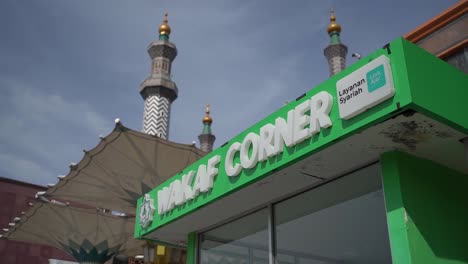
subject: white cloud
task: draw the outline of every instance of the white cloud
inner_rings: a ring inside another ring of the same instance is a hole
[[[41,185],[45,185],[44,179],[44,175],[53,175],[53,173],[49,170],[37,162],[31,159],[26,159],[23,157],[7,153],[0,153],[0,162],[2,169],[6,175],[2,175],[10,178],[11,175],[14,175],[14,178],[21,181],[28,182]],[[54,183],[53,181],[49,183]]]
[[[10,81],[6,85],[8,100],[12,106],[11,111],[21,116],[32,125],[36,123],[48,124],[54,127],[63,125],[66,126],[78,126],[93,132],[103,132],[105,124],[109,123],[100,115],[94,111],[88,103],[80,101],[77,102],[65,99],[63,96],[55,94],[49,94],[37,91],[28,86]]]
[[[47,93],[43,91],[33,90],[32,86],[16,81],[1,77],[0,81],[1,93],[3,103],[0,107],[0,147],[2,151],[0,158],[0,175],[6,177],[13,178],[45,184],[49,181],[56,181],[55,175],[64,173],[70,161],[78,161],[83,155],[81,151],[86,145],[97,144],[97,135],[106,133],[112,128],[112,121],[106,119],[94,110],[87,102],[69,100],[60,95]]]

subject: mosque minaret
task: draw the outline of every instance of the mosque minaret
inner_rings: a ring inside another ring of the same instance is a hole
[[[332,76],[343,70],[346,66],[346,57],[348,49],[346,45],[342,44],[340,39],[341,27],[337,22],[336,24],[336,19],[333,8],[331,9],[330,22],[329,26],[327,27],[327,31],[330,37],[330,43],[324,50],[324,54],[328,62],[329,66],[329,75]]]
[[[169,41],[169,37],[171,30],[168,24],[167,13],[166,14],[163,23],[159,28],[159,40],[151,43],[148,48],[149,55],[152,60],[152,67],[150,75],[144,80],[140,87],[140,93],[144,100],[143,132],[160,137],[167,140],[169,136],[169,124],[170,120],[171,104],[178,96],[178,90],[176,85],[171,79],[171,65],[177,54],[177,50],[175,45]]]
[[[213,149],[214,142],[216,138],[215,135],[212,134],[211,129],[211,125],[213,121],[210,115],[210,106],[206,105],[205,115],[203,119],[202,118],[203,128],[202,133],[198,136],[200,143],[200,149],[203,151],[207,152],[211,152]]]

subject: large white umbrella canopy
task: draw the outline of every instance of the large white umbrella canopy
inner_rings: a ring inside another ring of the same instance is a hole
[[[141,246],[145,242],[132,239],[134,224],[134,220],[128,217],[118,216],[98,211],[94,209],[74,208],[69,206],[43,202],[38,202],[33,205],[31,209],[27,211],[18,224],[4,235],[9,239],[50,245],[62,249],[71,255],[79,262],[104,262],[116,254],[134,254],[141,250]]]
[[[108,209],[134,215],[137,199],[200,158],[206,154],[193,145],[180,144],[161,139],[160,138],[126,128],[118,122],[114,130],[107,136],[101,139],[100,143],[90,151],[86,151],[82,160],[77,165],[71,165],[69,174],[61,180],[44,194],[45,197],[62,201],[77,202],[99,208]]]
[[[206,154],[193,145],[175,143],[126,128],[120,122],[116,122],[116,128],[107,136],[102,138],[98,145],[85,153],[81,161],[76,164],[71,164],[69,174],[59,177],[59,182],[44,192],[36,194],[37,202],[8,229],[3,238],[51,245],[66,251],[80,262],[104,262],[113,256],[119,254],[131,255],[141,254],[144,241],[133,240],[133,234],[137,199]]]

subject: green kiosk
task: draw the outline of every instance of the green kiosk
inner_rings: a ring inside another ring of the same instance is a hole
[[[140,198],[137,204],[135,237],[167,244],[187,247],[187,264],[223,263],[315,264],[336,263],[468,263],[468,79],[465,74],[404,39],[399,38],[340,72],[235,137]]]

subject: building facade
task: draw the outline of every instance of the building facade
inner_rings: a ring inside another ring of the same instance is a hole
[[[404,36],[416,46],[401,38],[394,41],[345,69],[347,47],[340,42],[341,27],[332,12],[328,29],[331,44],[323,50],[329,65],[331,78],[232,139],[216,150],[148,193],[154,200],[156,210],[151,224],[144,228],[136,222],[135,237],[161,241],[188,248],[187,263],[452,263],[468,263],[466,232],[468,197],[465,190],[468,185],[468,126],[466,97],[468,84],[467,71],[467,1],[461,2]],[[449,63],[442,62],[433,55]]]
[[[331,78],[248,129],[148,193],[155,208],[152,222],[144,227],[136,220],[135,237],[188,247],[187,263],[444,263],[468,263],[466,232],[468,197],[465,190],[468,185],[468,120],[466,116],[468,105],[463,101],[468,95],[468,79],[465,74],[404,39],[399,38],[331,77]],[[136,210],[139,215],[143,201],[142,197]]]
[[[459,2],[405,35],[405,38],[464,72],[468,74],[468,1],[459,1]]]
[[[0,226],[4,227],[8,227],[10,222],[14,222],[15,218],[20,216],[29,208],[28,204],[36,201],[35,194],[41,191],[45,191],[46,187],[4,178],[0,178]],[[73,261],[73,258],[64,252],[54,247],[25,242],[0,239],[0,263],[5,264],[22,264],[26,263],[43,264],[49,263],[49,259]]]

